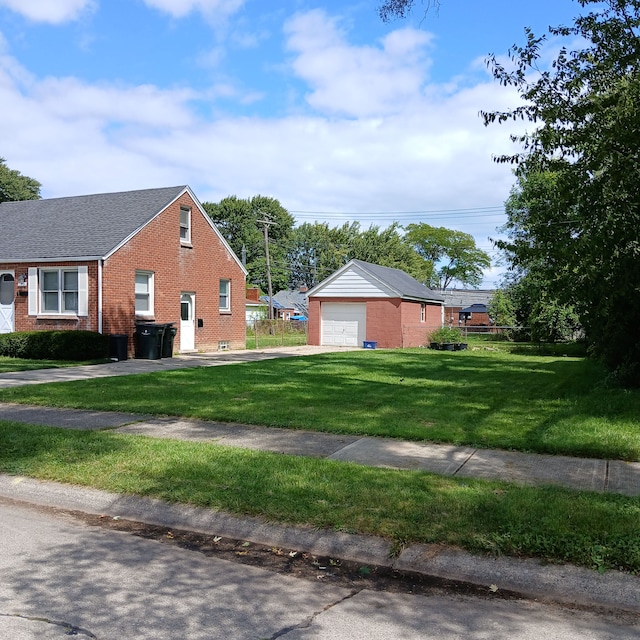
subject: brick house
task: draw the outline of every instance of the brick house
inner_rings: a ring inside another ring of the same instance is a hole
[[[365,341],[374,342],[381,348],[416,347],[428,344],[428,335],[443,324],[443,297],[429,289],[403,271],[352,259],[348,264],[308,291],[309,318],[308,331],[308,344],[315,345],[362,346]]]
[[[173,187],[61,198],[0,203],[0,332],[58,329],[79,329],[129,336],[128,352],[133,353],[133,336],[136,322],[174,323],[177,330],[173,350],[183,352],[245,347],[245,289],[246,271],[188,186]]]
[[[488,307],[495,291],[491,290],[467,289],[450,289],[443,292],[438,291],[444,298],[444,321],[447,325],[463,327],[485,328],[492,325],[488,311]]]

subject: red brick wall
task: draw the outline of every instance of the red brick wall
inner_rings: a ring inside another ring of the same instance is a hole
[[[180,297],[182,292],[195,293],[195,318],[202,320],[204,326],[195,328],[195,348],[200,351],[217,350],[219,341],[228,341],[231,349],[245,349],[245,275],[187,193],[166,209],[126,244],[105,261],[103,272],[103,333],[126,333],[131,336],[135,325],[135,271],[140,270],[154,272],[154,321],[160,323],[175,322],[178,330],[173,349],[178,351],[180,343]],[[191,207],[191,246],[181,246],[179,233],[180,205]],[[219,311],[219,279],[229,279],[231,283],[231,312]]]
[[[98,306],[96,293],[97,289],[97,262],[68,262],[42,263],[0,263],[0,271],[13,271],[15,280],[14,331],[51,330],[87,330],[98,331],[97,310]],[[48,267],[52,268],[65,267],[78,267],[80,266],[88,266],[88,305],[89,315],[70,318],[50,316],[44,317],[32,316],[28,315],[28,296],[21,293],[28,293],[28,287],[18,287],[18,277],[22,274],[27,275],[30,267]]]
[[[400,299],[375,299],[366,301],[367,306],[366,329],[366,340],[377,342],[378,348],[393,348],[402,346],[402,303]]]

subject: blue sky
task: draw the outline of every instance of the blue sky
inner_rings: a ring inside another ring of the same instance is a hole
[[[504,220],[502,207],[513,181],[510,168],[493,162],[491,157],[513,149],[508,138],[515,125],[483,127],[478,112],[516,106],[519,98],[493,81],[483,62],[489,52],[502,56],[513,43],[523,43],[525,25],[542,34],[550,24],[568,23],[582,9],[574,0],[442,0],[440,9],[424,12],[426,0],[418,0],[410,19],[383,24],[377,14],[378,0],[0,0],[0,154],[9,166],[41,181],[45,197],[189,184],[201,201],[218,201],[229,194],[247,198],[259,194],[276,197],[300,223],[317,220],[336,225],[348,220],[385,227],[394,219],[404,223],[423,221],[472,233],[482,248],[492,249],[488,240]],[[493,286],[499,278],[500,267],[487,272],[484,286]]]

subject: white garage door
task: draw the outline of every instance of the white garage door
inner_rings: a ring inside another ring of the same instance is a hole
[[[322,316],[321,345],[347,346],[361,346],[366,337],[366,303],[322,303],[321,310]]]

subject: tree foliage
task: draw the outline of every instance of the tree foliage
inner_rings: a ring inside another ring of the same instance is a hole
[[[40,192],[41,184],[35,179],[22,175],[19,171],[11,169],[7,166],[4,158],[0,158],[0,202],[28,200],[40,199]]]
[[[311,287],[320,282],[352,259],[357,259],[384,266],[401,269],[422,281],[430,277],[431,265],[419,256],[404,240],[400,232],[400,226],[396,221],[385,230],[373,225],[363,231],[358,222],[348,222],[339,227],[331,228],[325,223],[306,223],[294,229],[288,258],[291,269],[291,286],[305,285]]]
[[[510,211],[506,228],[510,239],[497,244],[508,252],[513,267],[526,273],[533,265],[548,293],[563,305],[571,305],[583,324],[592,349],[626,384],[640,385],[640,341],[636,323],[640,313],[640,42],[640,0],[579,0],[580,6],[592,8],[569,27],[550,28],[551,36],[579,43],[581,47],[571,51],[561,48],[550,70],[539,71],[545,36],[537,37],[528,30],[526,45],[510,50],[512,66],[503,66],[494,56],[488,61],[495,79],[503,85],[515,87],[524,103],[511,111],[483,113],[486,123],[520,119],[537,123],[534,131],[513,138],[522,148],[517,155],[499,157],[498,161],[515,163],[521,202]]]
[[[378,8],[379,15],[384,22],[388,22],[395,18],[403,19],[407,17],[416,3],[416,0],[385,0]],[[420,0],[424,8],[425,15],[431,7],[437,8],[441,5],[439,0]]]
[[[267,275],[264,230],[264,219],[271,222],[268,227],[271,279],[274,292],[287,287],[289,280],[289,272],[286,258],[294,220],[287,210],[282,207],[277,199],[257,195],[249,199],[240,199],[235,196],[230,196],[217,203],[203,203],[203,207],[216,225],[238,257],[245,259],[249,282],[258,286],[263,290],[267,291]]]
[[[408,224],[406,228],[406,242],[425,260],[433,266],[429,286],[434,286],[444,290],[455,280],[465,286],[478,287],[482,281],[483,271],[491,266],[491,261],[489,255],[477,247],[474,238],[469,234],[463,232],[442,227],[434,227],[424,223]]]

